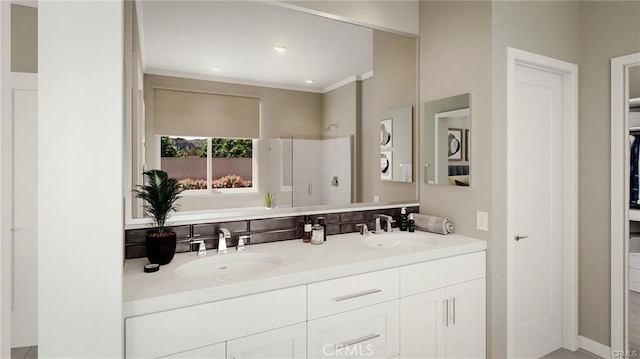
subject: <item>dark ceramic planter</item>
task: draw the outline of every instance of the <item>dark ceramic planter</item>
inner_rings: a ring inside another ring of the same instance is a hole
[[[167,232],[161,233],[150,231],[145,235],[145,245],[148,261],[152,263],[163,265],[170,263],[174,256],[176,247],[176,232]]]

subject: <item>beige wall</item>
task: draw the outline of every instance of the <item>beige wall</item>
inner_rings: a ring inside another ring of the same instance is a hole
[[[38,12],[37,8],[11,4],[11,72],[38,73],[38,68]]]
[[[146,161],[150,168],[157,168],[156,159],[155,136],[153,126],[153,87],[157,86],[190,90],[261,98],[261,140],[259,141],[257,154],[259,163],[268,163],[269,155],[268,139],[281,137],[293,134],[297,138],[303,138],[307,137],[318,138],[322,136],[322,117],[323,109],[322,94],[244,85],[153,75],[145,75],[144,87],[146,118]],[[269,166],[259,166],[257,179],[260,193],[241,196],[203,196],[184,198],[180,200],[183,211],[222,208],[255,207],[263,206],[263,195],[268,190]]]
[[[383,29],[399,31],[411,34],[418,34],[418,1],[414,0],[370,0],[348,1],[328,1],[307,0],[303,1],[281,1],[281,2],[300,7],[348,19],[365,25],[369,25]]]
[[[422,107],[426,102],[461,94],[470,93],[473,158],[471,165],[471,187],[465,188],[454,186],[437,186],[424,184],[425,141],[420,147],[420,159],[415,166],[420,169],[420,212],[449,217],[455,221],[456,232],[489,241],[489,267],[492,260],[493,246],[491,232],[476,231],[475,226],[475,211],[491,211],[492,174],[491,170],[492,122],[491,87],[491,3],[474,1],[464,2],[437,2],[425,1],[420,3],[420,102]],[[490,267],[488,273],[488,349],[489,357],[506,357],[503,355],[492,356],[491,344],[494,304],[491,281],[493,274]],[[499,335],[504,337],[504,330],[499,330]],[[453,20],[456,26],[451,26]]]
[[[579,135],[580,157],[580,211],[579,215],[580,253],[580,334],[606,345],[610,343],[610,217],[602,214],[610,212],[610,59],[640,51],[640,2],[587,1],[581,3],[580,82],[580,116]]]
[[[364,186],[363,201],[371,201],[375,195],[380,196],[380,201],[397,200],[417,200],[417,184],[415,180],[411,183],[390,182],[380,180],[379,158],[380,154],[379,134],[381,121],[384,113],[390,110],[411,105],[414,111],[413,130],[413,138],[414,148],[417,148],[417,139],[418,129],[416,117],[417,83],[417,69],[416,65],[417,53],[417,40],[412,38],[374,30],[373,41],[373,84],[371,96],[373,104],[372,117],[363,118],[362,138],[363,142],[363,164],[368,164],[372,166],[363,167],[363,177],[369,176],[372,180],[371,188]],[[413,162],[415,165],[417,158],[414,150]]]

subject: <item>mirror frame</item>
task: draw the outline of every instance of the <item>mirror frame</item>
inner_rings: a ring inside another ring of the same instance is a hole
[[[402,207],[419,206],[420,196],[420,178],[419,171],[414,171],[415,199],[372,202],[364,202],[341,205],[326,205],[302,207],[266,209],[262,208],[231,208],[199,211],[179,212],[173,215],[169,221],[171,226],[190,224],[211,223],[225,221],[285,217],[309,214],[320,214],[330,212],[349,212]],[[132,192],[133,186],[131,181],[132,153],[132,145],[124,143],[124,172],[123,187],[125,211],[124,230],[148,228],[152,222],[150,218],[133,218],[131,208],[133,197]],[[280,2],[260,1],[263,3],[328,19],[368,28],[419,40],[418,35],[364,22],[295,5]],[[420,118],[420,93],[419,78],[416,78],[416,95],[413,115],[415,119]],[[140,0],[134,2],[138,23],[143,21]],[[413,163],[419,156],[419,149],[414,142],[412,148]],[[416,66],[419,66],[419,55],[420,41],[416,41]],[[413,129],[420,134],[420,121],[414,121]]]

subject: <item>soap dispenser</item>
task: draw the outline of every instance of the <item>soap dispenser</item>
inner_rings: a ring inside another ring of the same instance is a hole
[[[401,214],[400,223],[399,227],[400,231],[407,231],[408,227],[408,220],[407,209],[403,207],[401,210]]]

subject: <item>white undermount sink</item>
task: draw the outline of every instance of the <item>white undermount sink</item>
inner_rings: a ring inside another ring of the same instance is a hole
[[[252,276],[270,271],[278,267],[282,262],[282,258],[273,255],[261,253],[253,253],[239,252],[241,253],[215,254],[205,258],[199,258],[191,262],[179,266],[175,271],[176,277],[188,280],[204,280],[229,281],[247,278]]]
[[[419,234],[415,232],[396,232],[386,233],[369,234],[361,241],[364,245],[372,248],[390,250],[420,250],[435,246],[437,244],[438,240],[434,238],[429,238],[424,235]]]

